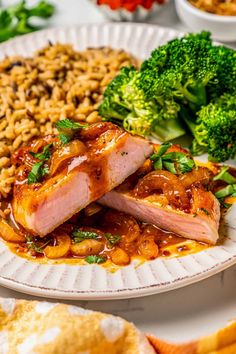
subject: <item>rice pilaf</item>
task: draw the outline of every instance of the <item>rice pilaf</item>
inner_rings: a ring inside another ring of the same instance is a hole
[[[122,66],[136,64],[135,59],[124,51],[112,49],[107,47],[97,48],[90,48],[82,52],[75,51],[70,45],[50,44],[45,48],[38,51],[32,58],[14,57],[6,57],[0,64],[0,196],[5,198],[10,195],[15,178],[16,168],[11,161],[11,154],[34,137],[55,133],[54,125],[57,120],[65,118],[92,123],[100,120],[97,109],[101,100],[104,90],[109,82],[119,71]]]

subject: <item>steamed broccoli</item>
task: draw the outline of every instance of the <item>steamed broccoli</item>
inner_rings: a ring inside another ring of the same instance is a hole
[[[141,69],[141,78],[139,82],[139,87],[143,89],[146,96],[152,99],[164,101],[164,104],[168,105],[168,98],[172,96],[175,101],[188,106],[194,112],[207,103],[207,91],[206,87],[208,83],[215,81],[217,70],[217,62],[211,44],[210,34],[206,32],[202,32],[201,34],[195,35],[192,34],[180,39],[175,39],[160,47],[153,51],[150,58],[143,63]]]
[[[181,105],[188,105],[194,113],[203,105],[207,103],[206,85],[215,77],[217,69],[215,59],[210,49],[211,41],[209,34],[205,31],[198,35],[190,35],[180,39],[176,39],[154,50],[150,58],[143,63],[140,72],[134,68],[123,68],[120,73],[108,86],[104,95],[104,100],[99,110],[100,114],[106,119],[122,123],[125,129],[133,133],[141,135],[151,135],[162,141],[168,141],[181,136],[186,132],[179,116]]]
[[[232,49],[222,46],[213,45],[209,32],[202,32],[198,34],[190,34],[182,38],[177,38],[154,50],[149,59],[143,62],[140,70],[133,68],[123,68],[120,73],[107,87],[99,112],[104,118],[123,125],[126,130],[141,135],[151,135],[163,141],[168,141],[185,134],[185,129],[190,130],[194,137],[192,145],[192,152],[196,155],[207,152],[211,160],[222,161],[235,156],[236,152],[235,142],[236,116],[236,91],[235,87],[236,77],[236,52]]]
[[[186,117],[185,120],[189,127],[195,139],[194,140],[192,146],[192,152],[195,156],[199,154],[199,149],[209,154],[209,159],[216,162],[224,161],[235,156],[236,152],[236,94],[233,95],[229,94],[224,94],[224,95],[204,107],[198,112],[196,121],[195,123]]]
[[[215,58],[217,62],[217,70],[216,79],[209,84],[208,89],[208,94],[209,100],[214,99],[218,97],[227,92],[235,92],[236,72],[236,51],[230,48],[223,46],[212,46],[211,51]]]
[[[170,97],[168,104],[169,105],[146,98],[143,90],[139,88],[140,72],[133,67],[123,67],[120,73],[108,86],[104,94],[104,99],[99,109],[99,113],[107,120],[110,120],[118,124],[122,124],[125,129],[135,134],[144,135],[154,135],[163,141],[170,140],[185,134],[185,130],[182,128],[181,124],[177,118],[178,112],[180,108],[178,104]]]

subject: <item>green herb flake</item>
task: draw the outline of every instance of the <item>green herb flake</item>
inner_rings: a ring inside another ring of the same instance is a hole
[[[123,151],[122,153],[121,151],[121,156],[128,155],[128,152]]]
[[[72,138],[72,136],[68,134],[59,133],[59,138],[63,145],[64,145],[70,142]]]
[[[210,215],[209,211],[208,210],[204,208],[200,208],[201,212],[202,210],[206,215]]]
[[[193,218],[197,217],[197,215],[199,214],[195,213],[193,214]]]
[[[150,159],[155,162],[154,163],[154,169],[157,170],[164,169],[174,174],[177,174],[189,172],[195,167],[195,163],[193,159],[186,154],[181,152],[174,152],[166,153],[169,148],[170,148],[172,144],[168,143],[163,143],[159,148],[158,152],[152,155],[151,155]]]
[[[171,162],[175,164],[176,168],[178,173],[184,173],[192,171],[192,170],[195,166],[195,164],[194,160],[187,155],[181,152],[172,152],[167,154],[162,157],[163,161],[167,162]]]
[[[163,168],[162,159],[160,158],[158,159],[154,162],[154,169],[157,170],[161,170]]]
[[[112,247],[118,243],[119,243],[119,242],[121,238],[121,236],[117,234],[115,235],[114,235],[110,233],[107,233],[104,235],[108,242],[111,247]]]
[[[69,142],[73,139],[75,132],[81,129],[88,127],[88,124],[82,124],[78,122],[73,121],[69,119],[65,119],[57,121],[56,126],[57,129],[59,133],[59,138],[64,146],[66,144]]]
[[[173,174],[177,174],[177,171],[174,163],[172,162],[166,161],[161,162],[163,163],[163,167],[166,168],[164,169],[172,173]]]
[[[45,163],[42,162],[38,162],[34,164],[30,172],[29,171],[28,180],[28,184],[30,184],[37,183],[41,181],[42,177],[49,173],[49,167],[43,164]]]
[[[86,262],[90,264],[100,264],[106,262],[107,259],[105,257],[101,256],[93,255],[89,255],[91,256],[87,256],[85,259]]]
[[[152,154],[154,155],[151,155],[150,159],[153,161],[155,161],[165,154],[166,152],[172,145],[171,143],[164,143],[161,145],[160,146],[158,150],[157,153]]]
[[[64,130],[78,130],[82,128],[84,128],[88,126],[87,124],[85,125],[78,122],[73,121],[69,119],[65,119],[57,121],[56,126],[56,127],[59,131]]]
[[[44,253],[43,249],[50,243],[50,239],[46,242],[45,243],[40,245],[40,244],[35,241],[32,236],[26,236],[26,240],[27,240],[26,244],[27,244],[29,250],[35,251],[35,252],[43,254]]]
[[[88,231],[77,230],[72,233],[72,237],[75,243],[78,243],[84,241],[82,240],[91,239],[96,239],[100,236],[97,233]]]
[[[51,155],[52,154],[51,149],[53,145],[51,142],[50,144],[49,144],[45,146],[44,147],[42,152],[41,153],[37,153],[31,152],[30,153],[33,157],[42,161],[46,161],[50,159]]]

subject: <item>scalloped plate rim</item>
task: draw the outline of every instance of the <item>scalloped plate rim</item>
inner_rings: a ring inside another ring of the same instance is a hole
[[[74,289],[62,289],[55,286],[47,286],[47,276],[44,277],[40,284],[34,284],[28,280],[27,282],[17,279],[17,269],[14,269],[13,276],[1,274],[0,277],[0,285],[13,290],[37,296],[60,299],[83,300],[87,299],[92,300],[103,300],[129,298],[145,296],[172,290],[186,286],[202,280],[214,275],[222,271],[236,263],[236,248],[234,253],[230,253],[225,249],[229,255],[226,259],[216,262],[210,266],[205,266],[203,270],[196,272],[192,275],[190,271],[188,275],[175,275],[174,279],[162,281],[157,281],[149,285],[131,286],[124,286],[120,289],[107,289],[91,288],[86,290]],[[147,29],[152,29],[152,34],[158,35],[159,34],[172,38],[183,35],[183,33],[173,29],[152,24],[137,23],[112,23],[106,22],[99,24],[87,24],[68,26],[64,27],[60,26],[47,29],[16,38],[0,44],[3,54],[18,45],[28,46],[31,39],[39,40],[46,43],[48,39],[45,37],[60,37],[60,33],[64,33],[65,37],[69,32],[74,34],[76,39],[82,29],[88,33],[92,28],[97,30],[97,34],[107,28],[111,31],[124,30],[128,28],[131,32],[135,30],[143,32]],[[0,260],[2,255],[10,262],[7,256],[11,255],[11,260],[14,264],[14,259],[20,264],[19,258],[4,246],[2,251],[3,243],[0,243]],[[79,266],[73,265],[63,265],[70,272],[70,267],[76,267],[83,272],[82,267],[93,269],[99,276],[98,266],[92,265]],[[20,266],[25,265],[35,270],[40,269],[45,265],[25,260]],[[169,259],[155,259],[157,260],[144,262],[146,265],[155,264],[169,264]],[[195,258],[189,254],[188,256],[176,258],[183,268],[185,267],[181,264],[181,259],[186,259],[186,257]],[[6,269],[8,264],[0,264],[0,274],[4,268]],[[55,273],[51,269],[57,267],[55,264],[49,265],[50,269],[48,273]],[[136,272],[136,268],[131,265],[128,268]],[[205,250],[199,253],[210,256]],[[72,43],[71,39],[62,42]],[[236,230],[236,224],[230,227]],[[88,41],[85,47],[90,45]],[[135,50],[139,52],[139,46]],[[31,47],[36,47],[34,43]],[[216,246],[216,248],[221,248],[221,246]],[[235,241],[231,241],[236,243],[236,234]],[[22,55],[20,52],[16,54]],[[112,276],[110,272],[108,276]],[[59,277],[58,284],[61,279]],[[29,51],[26,51],[27,56]],[[170,272],[171,276],[174,275]]]

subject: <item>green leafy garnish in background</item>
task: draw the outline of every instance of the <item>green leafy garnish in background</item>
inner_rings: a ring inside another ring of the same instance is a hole
[[[43,0],[34,6],[29,8],[26,4],[26,0],[21,0],[18,4],[4,8],[0,7],[0,43],[18,35],[22,35],[28,33],[41,29],[41,26],[36,26],[31,22],[32,18],[36,18],[47,19],[53,15],[55,11],[55,6],[47,1]]]
[[[154,162],[154,166],[155,170],[162,169],[164,169],[174,174],[177,174],[189,172],[195,167],[195,163],[193,159],[184,153],[180,152],[171,152],[166,154],[167,150],[171,147],[171,143],[163,143],[159,148],[159,149],[156,154],[151,155],[150,159]]]
[[[89,255],[91,256],[87,256],[85,259],[86,262],[90,264],[95,264],[93,263],[100,264],[106,262],[106,258],[101,256],[93,255]]]
[[[78,122],[73,121],[69,119],[62,119],[64,120],[60,120],[56,123],[56,127],[59,133],[59,140],[60,138],[62,145],[66,144],[72,140],[76,131],[77,131],[80,129],[86,128],[89,125],[85,124],[81,124]]]
[[[78,243],[84,240],[89,239],[96,239],[100,236],[97,233],[88,231],[77,230],[72,233],[72,236],[75,243]]]

